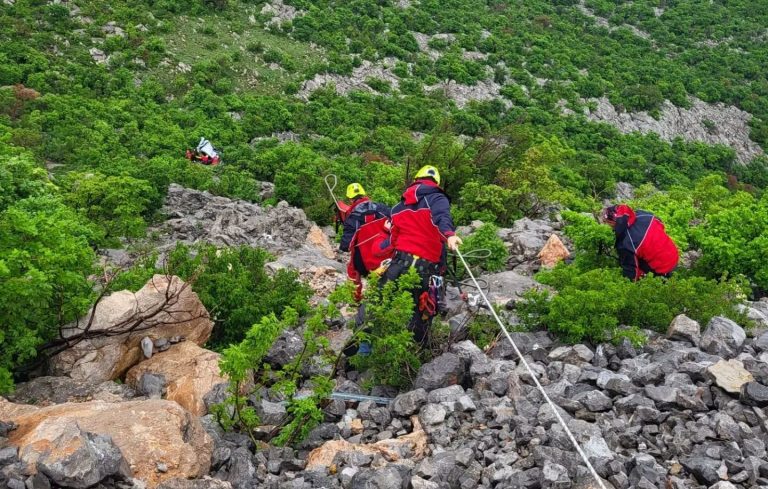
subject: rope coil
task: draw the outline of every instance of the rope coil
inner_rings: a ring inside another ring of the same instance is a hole
[[[549,397],[540,383],[536,375],[530,367],[515,343],[484,292],[477,282],[477,280],[465,260],[463,255],[457,248],[456,253],[464,265],[467,272],[475,284],[485,303],[503,332],[509,341],[518,357],[532,378],[536,386],[552,409],[556,418],[562,427],[601,489],[607,489],[602,480],[599,476],[558,411],[556,405]]]

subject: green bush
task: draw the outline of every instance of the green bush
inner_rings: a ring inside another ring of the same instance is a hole
[[[60,327],[74,320],[86,311],[94,295],[93,284],[89,278],[93,272],[96,257],[91,245],[100,239],[97,230],[81,216],[54,197],[42,196],[19,201],[0,213],[0,317],[4,318],[0,334],[0,392],[7,392],[12,388],[11,371],[35,358],[39,347],[58,336]]]
[[[475,252],[483,251],[487,250],[488,256],[478,260],[479,267],[488,272],[496,272],[504,270],[509,256],[507,249],[503,241],[497,235],[498,228],[492,224],[486,223],[481,226],[472,234],[464,239],[462,244],[459,250],[465,255],[471,255]],[[467,258],[470,264],[473,260]]]
[[[129,237],[139,237],[144,235],[148,218],[153,210],[149,205],[157,199],[156,191],[148,182],[125,176],[106,176],[100,173],[88,174],[72,174],[67,175],[65,201],[103,229],[106,238]]]
[[[406,328],[413,313],[414,305],[410,289],[419,284],[421,279],[413,268],[396,281],[390,281],[379,291],[376,278],[373,274],[368,282],[364,300],[365,308],[364,321],[355,328],[353,341],[369,341],[372,352],[369,356],[356,355],[349,361],[360,371],[370,370],[373,375],[373,382],[398,387],[408,387],[421,364],[418,349],[414,347],[413,333]]]
[[[308,287],[299,281],[295,271],[279,270],[271,277],[267,275],[264,265],[271,256],[265,251],[248,247],[218,249],[211,245],[201,245],[192,249],[180,243],[169,257],[167,265],[168,272],[187,280],[193,280],[192,288],[198,295],[214,321],[214,329],[209,343],[212,349],[221,349],[231,344],[240,342],[254,321],[271,313],[278,313],[289,306],[300,313],[305,313],[308,309],[307,301],[311,293]]]
[[[621,336],[620,325],[665,332],[674,316],[684,314],[704,324],[717,314],[737,318],[734,306],[744,298],[744,285],[737,281],[718,281],[697,277],[674,276],[668,280],[658,277],[648,276],[635,283],[622,276],[619,269],[598,268],[581,273],[575,266],[561,264],[551,271],[538,274],[537,280],[554,287],[557,292],[551,295],[546,292],[529,292],[526,297],[530,303],[523,306],[521,316],[528,327],[543,327],[569,342],[590,341],[597,342],[611,340]]]

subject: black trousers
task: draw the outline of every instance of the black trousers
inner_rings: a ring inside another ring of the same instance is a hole
[[[429,290],[430,280],[431,276],[439,274],[440,265],[421,259],[415,261],[413,256],[400,252],[396,252],[389,267],[383,276],[379,281],[379,287],[383,287],[387,282],[395,280],[407,273],[411,266],[414,266],[421,280],[419,286],[410,290],[414,303],[414,312],[409,323],[408,327],[414,334],[415,341],[421,345],[425,345],[428,339],[428,335],[433,316],[425,313],[419,310],[419,303],[421,295],[425,292]]]

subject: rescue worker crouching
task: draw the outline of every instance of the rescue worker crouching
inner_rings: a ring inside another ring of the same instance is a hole
[[[414,182],[408,187],[402,195],[401,201],[392,208],[391,217],[391,245],[394,250],[394,255],[388,268],[379,282],[380,286],[405,274],[411,267],[415,268],[421,280],[420,286],[411,290],[416,308],[408,326],[414,334],[415,341],[423,345],[427,341],[430,324],[437,311],[439,285],[444,269],[445,246],[454,251],[462,241],[455,233],[455,229],[450,212],[450,200],[440,186],[440,175],[435,167],[427,165],[423,167],[416,173]]]
[[[635,211],[629,206],[622,204],[604,208],[601,214],[601,220],[613,228],[615,235],[615,247],[618,253],[623,275],[631,280],[635,281],[648,273],[669,277],[678,265],[679,253],[675,244],[666,232],[662,221],[650,212],[639,210]]]
[[[340,244],[340,251],[350,251],[350,260],[347,266],[348,277],[356,284],[355,300],[359,302],[362,298],[362,278],[368,276],[370,272],[377,269],[383,261],[391,257],[393,250],[388,247],[390,208],[383,204],[371,201],[367,196],[364,188],[358,183],[353,183],[347,186],[346,197],[352,202],[344,223],[343,232]]]

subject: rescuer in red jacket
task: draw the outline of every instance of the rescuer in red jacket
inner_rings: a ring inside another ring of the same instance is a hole
[[[347,266],[348,277],[356,284],[355,300],[359,302],[362,298],[362,278],[368,276],[370,272],[378,268],[383,261],[391,257],[393,252],[392,248],[388,246],[390,208],[386,205],[374,202],[370,200],[361,184],[353,183],[347,186],[346,196],[351,202],[344,224],[343,232],[340,244],[340,251],[350,251],[350,260]]]
[[[616,237],[615,246],[619,256],[619,261],[624,275],[631,280],[636,281],[647,273],[669,277],[677,266],[679,259],[679,253],[677,247],[667,233],[661,220],[649,212],[641,210],[634,211],[631,207],[622,204],[604,208],[601,215],[602,221],[609,225],[613,228]]]
[[[445,247],[455,251],[462,241],[455,233],[455,229],[450,212],[450,201],[440,186],[440,175],[435,167],[427,165],[420,169],[415,176],[415,180],[402,195],[401,201],[392,208],[391,217],[391,246],[396,250],[391,263],[379,284],[382,286],[390,280],[395,280],[413,267],[421,278],[420,286],[412,291],[416,309],[409,325],[416,341],[421,344],[425,343],[431,322],[437,311],[439,281],[442,275]]]

